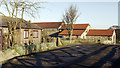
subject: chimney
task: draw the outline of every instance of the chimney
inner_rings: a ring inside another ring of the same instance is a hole
[[[29,23],[31,23],[31,20],[29,20]]]

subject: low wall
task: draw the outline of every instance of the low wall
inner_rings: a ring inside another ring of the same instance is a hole
[[[93,43],[98,44],[96,43],[107,44],[112,44],[112,42],[108,40],[101,40],[99,41],[95,39],[79,39],[74,41],[77,41],[75,42],[87,43]]]
[[[61,40],[62,44],[70,43],[70,40]],[[71,43],[74,43],[75,41],[76,40],[71,40]]]
[[[18,54],[14,49],[8,49],[4,51],[0,51],[0,62],[10,59],[16,56],[20,56],[19,52]]]
[[[1,51],[0,52],[0,62],[3,62],[17,56],[26,55],[32,53],[38,52],[45,51],[57,48],[58,47],[64,45],[68,45],[68,42],[70,45],[70,41],[68,40],[61,40],[61,42],[59,38],[58,41],[59,43],[54,42],[44,43],[39,44],[35,45],[25,45],[21,46],[23,45],[19,46],[15,46],[5,50]],[[72,40],[72,43],[76,42],[74,41],[76,40]],[[60,45],[57,45],[58,44]]]
[[[17,46],[1,51],[0,52],[0,62],[2,62],[17,56],[30,54],[31,53],[44,51],[52,49],[57,48],[56,43],[53,42],[49,43],[45,43],[34,45],[29,45]]]

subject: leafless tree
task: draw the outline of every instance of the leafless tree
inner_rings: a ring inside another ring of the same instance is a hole
[[[24,15],[29,15],[30,17],[34,17],[38,16],[39,13],[38,12],[39,8],[42,8],[40,7],[41,3],[44,3],[39,1],[35,2],[32,1],[31,3],[31,0],[2,0],[0,3],[0,8],[1,6],[1,5],[5,7],[4,9],[6,9],[9,15],[8,16],[2,12],[0,12],[0,14],[2,14],[6,19],[8,23],[8,45],[10,45],[10,40],[12,42],[11,46],[13,46],[15,43],[15,33],[17,25],[19,24],[20,26],[19,27],[21,32],[21,24],[23,23],[24,19]],[[10,20],[8,18],[9,16]]]
[[[66,10],[63,16],[63,17],[62,21],[66,24],[65,25],[68,32],[70,42],[71,44],[72,34],[74,26],[73,25],[76,21],[79,16],[77,13],[78,11],[77,7],[73,5],[71,5],[68,10]]]

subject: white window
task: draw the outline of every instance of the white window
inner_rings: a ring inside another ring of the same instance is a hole
[[[34,30],[33,33],[33,38],[38,38],[38,30]]]
[[[24,30],[24,38],[27,39],[28,39],[28,30]]]

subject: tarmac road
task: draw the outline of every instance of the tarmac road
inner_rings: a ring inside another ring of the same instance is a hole
[[[116,62],[120,56],[120,46],[114,45],[99,45],[101,44],[93,45],[82,44],[78,45],[72,45],[68,46],[70,45],[60,48],[56,49],[43,52],[35,53],[24,56],[15,57],[15,58],[8,60],[4,65],[3,63],[2,68],[9,68],[7,67],[14,68],[22,68],[20,67],[25,68],[31,67],[34,68],[32,67],[38,68],[36,67],[41,68],[54,68],[52,67],[59,68],[74,67],[74,68],[78,67],[76,68],[86,68],[90,67],[91,68],[95,67],[99,68],[106,67],[120,67],[118,64],[116,66]]]

